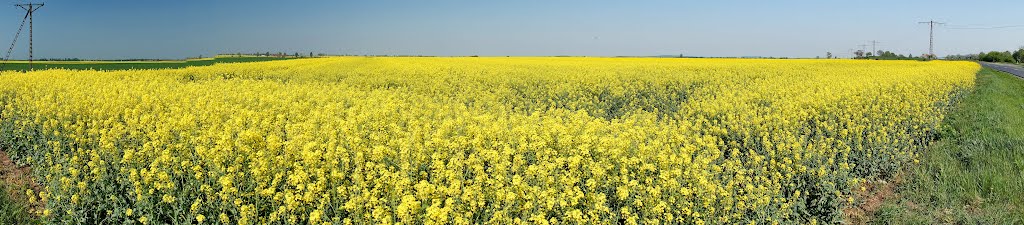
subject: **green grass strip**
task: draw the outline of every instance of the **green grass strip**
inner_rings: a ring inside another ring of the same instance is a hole
[[[906,182],[896,190],[900,197],[889,200],[876,214],[874,222],[881,224],[1024,224],[1024,135],[1024,79],[1008,74],[984,68],[978,75],[974,92],[966,96],[945,118],[940,140],[929,148],[922,156],[920,165],[909,169]]]

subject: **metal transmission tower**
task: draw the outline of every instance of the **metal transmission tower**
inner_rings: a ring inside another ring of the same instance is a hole
[[[872,45],[872,52],[875,52],[875,53],[872,54],[876,54],[876,45],[879,43],[880,43],[880,42],[873,40],[871,41]]]
[[[929,21],[927,22],[919,22],[919,24],[929,24],[930,29],[929,36],[929,57],[935,57],[934,50],[934,27],[936,24],[941,25],[945,24],[945,23],[933,21]]]

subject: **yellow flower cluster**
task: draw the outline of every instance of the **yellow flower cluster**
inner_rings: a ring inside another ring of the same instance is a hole
[[[504,224],[811,223],[836,221],[854,183],[877,176],[886,176],[914,160],[922,146],[932,139],[944,110],[961,92],[972,87],[979,66],[975,63],[896,61],[584,58],[405,58],[339,57],[209,66],[167,70],[91,71],[53,70],[0,74],[0,146],[35,167],[36,177],[46,188],[36,195],[46,199],[47,222],[66,223],[393,224]]]

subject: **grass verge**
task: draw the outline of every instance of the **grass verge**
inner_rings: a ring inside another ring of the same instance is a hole
[[[1024,144],[1024,79],[1008,74],[984,68],[977,76],[975,90],[964,98],[945,118],[940,140],[930,146],[920,159],[921,164],[907,170],[904,183],[895,188],[896,197],[888,199],[874,214],[872,223],[879,224],[1024,224]]]

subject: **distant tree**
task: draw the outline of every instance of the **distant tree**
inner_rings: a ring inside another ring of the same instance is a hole
[[[984,52],[980,52],[982,53],[979,53],[978,58],[979,61],[991,61],[992,57],[988,55],[990,54]]]
[[[833,58],[833,54],[831,52],[827,52],[826,55],[826,59],[831,59]]]
[[[896,54],[892,52],[888,51],[878,51],[878,57],[886,59],[902,59],[903,57]]]
[[[1008,51],[1002,52],[995,51],[991,51],[991,52],[979,54],[979,60],[989,62],[1001,62],[1014,63],[1015,61],[1012,53]]]
[[[872,57],[873,55],[873,53],[869,52],[868,52],[864,55],[867,57]]]
[[[1024,46],[1022,46],[1013,53],[1013,57],[1016,61],[1018,63],[1024,63]]]
[[[946,56],[946,59],[949,60],[977,60],[979,59],[979,55],[973,54],[967,54],[965,55],[952,55]]]
[[[858,58],[863,58],[865,56],[865,52],[862,50],[858,50],[854,52],[854,53],[857,59]]]
[[[309,52],[309,57],[312,58],[313,56],[313,52],[311,52],[313,51]]]

